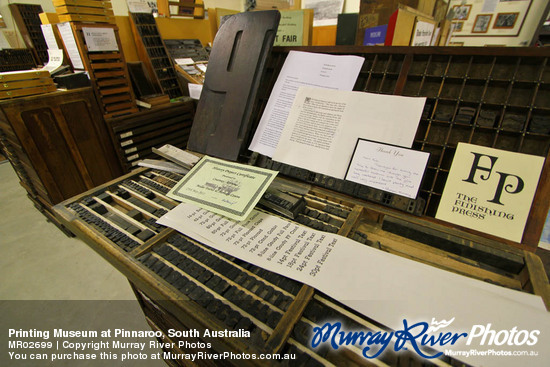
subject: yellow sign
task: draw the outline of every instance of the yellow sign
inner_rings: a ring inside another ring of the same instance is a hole
[[[529,155],[462,143],[459,143],[453,160],[438,209],[436,218],[479,231],[520,243],[544,162],[543,157]]]

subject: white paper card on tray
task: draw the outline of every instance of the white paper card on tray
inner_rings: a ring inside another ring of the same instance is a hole
[[[204,156],[170,191],[167,196],[175,200],[194,203],[199,206],[208,210],[236,220],[244,220],[251,212],[271,183],[277,174],[277,171],[226,161],[208,156]]]
[[[114,29],[110,28],[82,27],[82,30],[88,50],[88,51],[92,52],[107,51],[119,51],[118,45],[114,31]]]
[[[189,83],[188,86],[190,97],[196,100],[199,100],[202,92],[203,86],[202,84],[197,84]]]
[[[347,55],[329,55],[295,51],[290,51],[279,74],[250,145],[249,149],[272,158],[275,151],[295,97],[300,86],[311,86],[322,88],[345,90],[352,90],[364,61],[363,57]]]
[[[50,74],[54,73],[56,71],[62,66],[63,60],[63,50],[57,49],[48,49],[49,60],[47,64],[42,68],[42,70],[46,70],[50,72]]]
[[[415,199],[419,190],[429,157],[429,153],[409,149],[401,147],[378,143],[359,138],[351,161],[345,179],[350,181],[410,198]]]

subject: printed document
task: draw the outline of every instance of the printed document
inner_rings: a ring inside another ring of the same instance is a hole
[[[311,86],[323,88],[352,91],[362,66],[364,58],[356,56],[348,56],[328,55],[294,51],[290,51],[280,72],[249,148],[251,150],[267,156],[272,157],[279,140],[280,134],[284,127],[297,90],[301,86]]]
[[[425,104],[425,97],[407,97],[360,92],[340,91],[319,88],[301,87],[298,91],[276,150],[273,156],[274,160],[319,173],[343,179],[352,156],[358,138],[404,147],[411,148]]]

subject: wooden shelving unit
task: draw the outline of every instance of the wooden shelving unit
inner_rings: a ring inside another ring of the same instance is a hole
[[[105,120],[113,131],[116,144],[122,166],[127,173],[135,168],[139,160],[147,158],[159,159],[158,155],[152,152],[153,147],[157,148],[165,144],[169,144],[184,149],[186,146],[194,114],[194,105],[192,101],[165,104],[130,115]]]
[[[70,23],[81,58],[85,69],[88,73],[104,116],[108,118],[134,113],[138,111],[135,101],[135,97],[133,92],[127,67],[121,47],[121,43],[116,25],[104,23],[78,23],[72,22]],[[108,51],[91,51],[87,45],[83,32],[83,28],[112,29],[116,39],[118,50]]]
[[[167,52],[164,44],[162,40],[154,18],[152,14],[144,13],[130,13],[130,20],[139,58],[143,63],[156,84],[159,85],[163,93],[168,95],[171,99],[184,95],[171,60]]]

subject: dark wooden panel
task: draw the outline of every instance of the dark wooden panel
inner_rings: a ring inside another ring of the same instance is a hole
[[[93,115],[97,111],[91,111],[88,104],[84,101],[77,101],[59,106],[60,107],[68,127],[77,146],[79,153],[83,160],[85,167],[89,174],[93,187],[107,181],[113,177],[121,173],[120,169],[114,159],[116,155],[113,145],[107,134],[100,132],[106,130],[105,127],[97,126],[97,124],[103,122],[101,118],[97,119]],[[97,159],[100,157],[110,157],[110,159]]]
[[[53,184],[59,191],[60,196],[54,195],[52,200],[60,201],[65,197],[71,197],[86,189],[80,173],[74,161],[66,159],[71,156],[71,152],[57,123],[53,111],[49,108],[40,108],[21,112],[21,118],[32,140],[22,144],[35,144],[39,156],[31,157],[35,160],[42,159],[49,174],[57,178]],[[48,190],[55,191],[52,183],[48,183]]]
[[[122,170],[113,145],[113,141],[91,88],[84,88],[74,90],[13,99],[0,102],[0,127],[4,144],[9,147],[9,158],[20,178],[23,185],[36,202],[45,205],[44,210],[50,210],[53,205],[57,203],[120,175]]]

